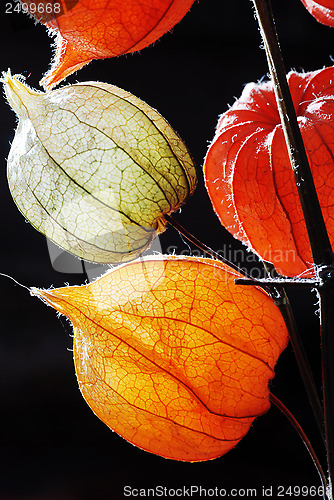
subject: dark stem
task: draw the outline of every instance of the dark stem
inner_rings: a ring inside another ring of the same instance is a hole
[[[321,319],[322,367],[323,394],[325,421],[325,429],[327,449],[327,458],[329,474],[330,479],[333,485],[334,473],[334,334],[334,282],[333,277],[325,282],[318,288],[320,299],[320,315]]]
[[[288,331],[290,340],[297,363],[302,380],[319,430],[323,440],[326,446],[324,427],[324,414],[319,397],[318,391],[315,382],[312,372],[295,319],[290,302],[283,285],[275,287],[276,297],[276,303],[281,313]],[[276,271],[275,267],[272,263],[264,262],[264,266],[269,277],[276,278],[279,276]],[[298,284],[298,279],[294,281]],[[316,280],[308,280],[312,282]]]
[[[280,410],[293,426],[296,430],[299,436],[303,442],[309,453],[313,461],[321,480],[324,489],[324,493],[323,498],[326,499],[327,481],[325,475],[318,458],[308,438],[299,423],[293,415],[277,397],[270,393],[270,401]]]
[[[276,287],[303,288],[307,288],[311,289],[316,287],[320,283],[319,280],[307,279],[300,280],[291,278],[291,279],[278,278],[278,279],[267,278],[261,279],[255,279],[239,278],[235,280],[236,284],[253,286],[257,286],[269,288]]]
[[[277,303],[289,333],[289,336],[294,353],[302,380],[318,426],[320,433],[325,444],[326,442],[324,431],[324,415],[315,382],[312,372],[295,320],[290,303],[283,288],[279,291],[281,295],[281,301]]]
[[[257,286],[270,288],[270,293],[281,313],[288,331],[290,340],[307,396],[311,405],[317,425],[323,440],[325,443],[324,426],[324,415],[313,375],[296,323],[290,303],[283,286],[286,286],[286,280],[282,280],[273,278],[269,278],[261,280],[249,280],[241,278],[235,280],[235,284]],[[310,288],[315,286],[315,280],[306,280],[302,285]],[[291,286],[300,286],[299,280],[289,280],[288,283]]]
[[[287,80],[272,13],[270,0],[253,0],[267,56],[268,64],[273,81],[277,103],[291,163],[294,174],[299,197],[303,212],[312,252],[314,262],[316,266],[333,265],[333,254],[313,179],[301,133],[299,127]]]
[[[276,295],[275,299],[276,303],[280,310],[288,330],[290,339],[305,388],[318,426],[322,436],[324,439],[323,430],[323,413],[310,366],[305,352],[302,343],[288,298],[282,288],[268,291],[266,280],[262,282],[246,279],[254,285],[260,286],[266,290],[271,296]],[[168,215],[164,215],[167,222],[191,242],[206,253],[223,262],[241,274],[248,276],[245,272],[200,241],[181,225]],[[246,280],[238,279],[235,283],[245,284]],[[311,284],[307,283],[308,287]]]
[[[180,224],[167,214],[164,215],[165,220],[181,234],[192,243],[204,252],[216,259],[221,261],[240,274],[247,278],[250,276],[244,271],[221,255],[219,254],[203,243],[193,235]]]
[[[318,288],[320,296],[321,338],[324,412],[327,458],[330,488],[334,479],[334,394],[333,364],[334,348],[334,283],[334,258],[308,161],[287,81],[274,23],[270,0],[253,0],[267,56],[269,67],[274,84],[277,103],[291,163],[293,170],[310,243],[316,272],[322,283]],[[327,492],[331,499],[332,492]]]

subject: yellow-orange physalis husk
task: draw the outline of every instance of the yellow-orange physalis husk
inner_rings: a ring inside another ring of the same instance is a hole
[[[164,231],[166,223],[164,216],[178,209],[196,187],[196,171],[188,150],[178,135],[159,113],[144,102],[126,91],[103,82],[88,82],[67,86],[45,93],[30,88],[17,76],[12,77],[9,71],[4,76],[5,90],[8,101],[19,117],[19,122],[8,158],[8,180],[13,199],[22,213],[32,225],[56,244],[80,258],[99,263],[119,263],[135,259],[147,249],[156,235]]]
[[[248,431],[255,417],[265,413],[270,406],[268,382],[274,375],[274,366],[287,341],[287,331],[278,309],[267,295],[258,289],[234,284],[235,275],[225,264],[207,259],[169,257],[163,258],[153,257],[115,268],[89,285],[46,290],[33,289],[32,294],[37,295],[71,320],[74,328],[74,355],[77,377],[82,394],[94,413],[112,429],[138,447],[167,458],[188,461],[202,461],[220,456],[235,446]]]

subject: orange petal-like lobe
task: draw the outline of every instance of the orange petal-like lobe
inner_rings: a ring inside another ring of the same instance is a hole
[[[334,25],[334,0],[301,0],[307,9],[315,18],[319,22],[326,25],[333,27]]]
[[[248,431],[255,417],[266,412],[269,407],[268,381],[273,377],[275,364],[287,341],[287,332],[279,310],[265,293],[258,289],[233,284],[236,274],[223,264],[209,259],[170,257],[163,258],[152,257],[115,268],[87,286],[32,291],[61,313],[69,317],[74,327],[74,354],[77,377],[82,394],[95,414],[112,429],[132,443],[148,451],[172,459],[188,461],[202,461],[220,456],[235,446]]]
[[[302,273],[313,275],[312,256],[303,215],[282,129],[272,84],[267,82],[246,85],[242,95],[227,112],[220,117],[214,139],[207,154],[204,169],[207,188],[213,205],[223,225],[236,237],[242,241],[265,260],[272,262],[280,273],[289,276],[296,276]],[[327,228],[332,245],[334,241],[334,142],[333,138],[334,94],[334,67],[329,67],[319,71],[299,74],[295,72],[288,73],[289,85]]]
[[[181,20],[193,4],[194,0],[69,0],[61,0],[61,12],[52,14],[48,13],[47,5],[51,6],[50,0],[28,0],[27,4],[33,16],[57,33],[57,47],[55,60],[51,68],[42,81],[44,87],[51,88],[72,73],[94,59],[108,58],[143,49],[154,42]]]

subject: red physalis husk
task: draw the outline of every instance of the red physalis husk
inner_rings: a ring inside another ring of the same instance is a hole
[[[242,241],[266,261],[272,262],[280,273],[289,276],[296,276],[302,273],[313,275],[312,256],[305,224],[279,116],[272,83],[266,82],[257,84],[251,83],[246,86],[241,96],[228,111],[220,117],[215,136],[206,157],[204,169],[207,188],[213,205],[222,223],[234,236]],[[334,127],[333,123],[334,109],[334,68],[330,67],[318,71],[306,73],[289,72],[288,81],[323,214],[331,242],[334,243]]]
[[[334,0],[301,0],[307,9],[315,18],[319,22],[326,25],[333,27],[334,25]]]
[[[48,0],[25,0],[25,4],[33,16],[50,28],[52,32],[57,34],[55,58],[51,68],[41,82],[45,88],[50,88],[94,59],[109,58],[140,50],[153,43],[180,21],[189,10],[195,0],[146,0],[145,2],[136,0],[59,0],[53,4]]]

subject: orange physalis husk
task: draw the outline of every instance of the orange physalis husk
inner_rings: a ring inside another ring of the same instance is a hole
[[[72,321],[74,329],[74,359],[79,386],[85,399],[95,414],[112,429],[138,447],[164,457],[184,461],[202,461],[218,457],[234,447],[247,432],[255,418],[270,409],[268,382],[274,375],[274,366],[287,341],[287,332],[282,318],[273,301],[262,290],[233,284],[237,275],[222,263],[209,259],[170,257],[149,257],[115,268],[88,285],[46,290],[33,289],[32,294],[38,296]]]
[[[265,82],[260,84],[251,83],[246,86],[241,96],[228,111],[220,117],[214,139],[207,154],[204,169],[207,188],[214,208],[224,226],[237,238],[246,244],[264,260],[272,262],[282,275],[296,276],[302,273],[309,276],[313,274],[312,256],[305,224],[279,116],[272,83]],[[289,85],[323,213],[330,239],[334,244],[334,144],[333,140],[334,92],[334,68],[330,67],[315,72],[303,73],[290,72],[288,76]]]
[[[303,4],[304,4],[306,8],[313,16],[317,21],[323,24],[333,27],[334,25],[334,0],[301,0]]]
[[[51,68],[41,82],[45,88],[50,88],[94,59],[103,59],[141,50],[154,42],[181,20],[193,4],[194,0],[126,0],[59,0],[61,7],[49,13],[46,5],[51,5],[49,0],[25,0],[26,5],[34,17],[43,23],[57,34],[57,45],[55,59]]]

